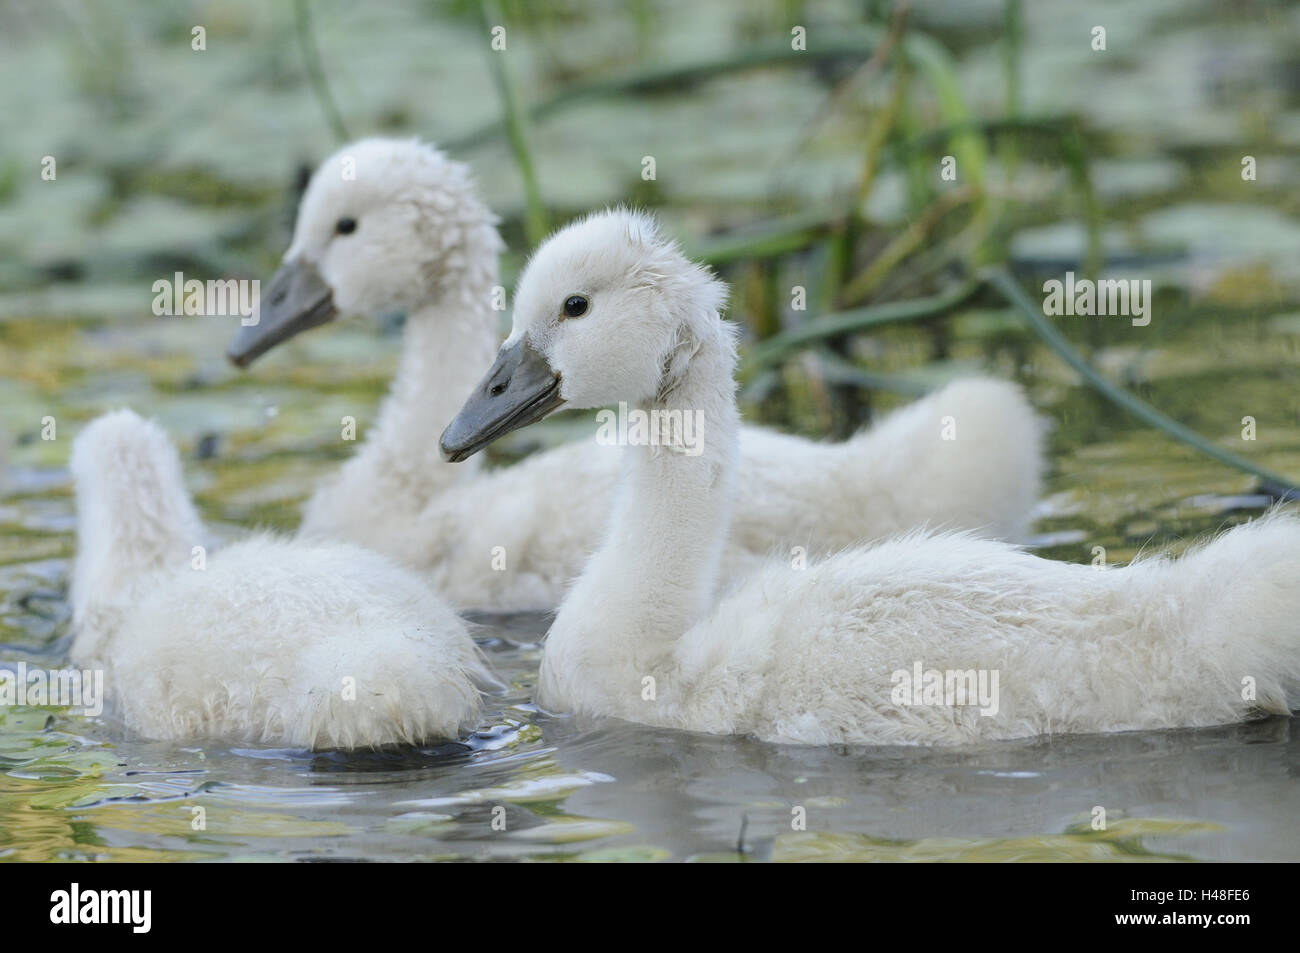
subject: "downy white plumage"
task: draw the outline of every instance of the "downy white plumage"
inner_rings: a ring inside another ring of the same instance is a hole
[[[153,739],[211,739],[312,748],[352,748],[450,738],[475,720],[479,703],[477,684],[492,684],[464,622],[414,573],[390,559],[348,543],[307,544],[260,535],[206,556],[194,548],[205,544],[204,528],[183,486],[179,458],[163,431],[129,411],[117,411],[94,420],[76,439],[72,462],[78,509],[78,546],[72,588],[75,665],[104,669],[106,693],[129,730]]]
[[[615,210],[561,230],[536,252],[519,284],[513,329],[490,372],[442,437],[443,453],[455,461],[558,407],[599,407],[622,399],[647,410],[700,411],[705,421],[704,452],[694,456],[659,447],[629,446],[617,500],[603,544],[563,602],[545,644],[537,698],[545,707],[666,726],[795,743],[956,743],[1047,734],[1212,725],[1290,709],[1300,672],[1300,520],[1280,512],[1236,528],[1175,561],[1153,559],[1109,570],[1042,560],[1006,544],[961,534],[908,534],[873,547],[851,549],[799,570],[773,563],[717,600],[718,568],[734,503],[749,492],[738,465],[738,416],[734,398],[735,334],[721,316],[726,286],[688,259],[644,216]],[[917,666],[926,672],[997,673],[996,693],[986,700],[955,693],[910,692]]]
[[[553,609],[603,534],[619,470],[619,449],[586,440],[534,455],[520,464],[482,475],[448,466],[436,457],[436,440],[492,356],[500,337],[492,300],[501,241],[465,167],[417,141],[369,139],[343,148],[320,166],[305,193],[285,264],[263,294],[260,324],[243,330],[231,346],[231,358],[244,365],[277,343],[340,312],[409,313],[394,384],[360,450],[308,503],[299,535],[307,539],[346,539],[389,554],[428,574],[433,587],[460,608]],[[1041,426],[1017,388],[998,381],[960,381],[897,412],[872,429],[840,445],[823,444],[747,426],[740,429],[740,497],[722,562],[727,575],[738,575],[773,552],[826,552],[924,524],[969,529],[1008,539],[1023,537],[1041,483]],[[592,274],[602,274],[609,264],[595,251],[587,264]],[[946,417],[956,420],[957,440],[944,439]]]

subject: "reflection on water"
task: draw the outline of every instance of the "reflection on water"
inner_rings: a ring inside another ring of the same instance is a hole
[[[0,713],[0,857],[19,860],[253,859],[812,860],[1105,860],[1300,859],[1300,832],[1295,824],[1300,748],[1293,718],[1203,730],[1091,736],[956,749],[890,748],[807,749],[539,714],[529,703],[539,654],[535,645],[513,641],[544,631],[544,620],[528,619],[488,630],[487,654],[511,688],[493,698],[481,728],[461,744],[354,754],[131,741],[108,718],[92,723],[56,710],[21,709]],[[1096,807],[1105,808],[1106,831],[1091,829]]]

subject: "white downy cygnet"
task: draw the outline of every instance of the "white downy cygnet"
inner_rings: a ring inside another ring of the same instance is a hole
[[[434,588],[457,607],[500,610],[553,609],[603,535],[620,467],[619,449],[587,439],[534,455],[517,465],[485,473],[447,465],[437,457],[437,438],[473,387],[500,342],[497,310],[499,241],[494,217],[479,197],[467,168],[414,140],[368,139],[342,148],[318,168],[304,196],[285,263],[263,293],[259,324],[242,329],[230,348],[231,359],[245,365],[275,344],[342,313],[407,312],[398,371],[374,424],[360,423],[363,441],[357,453],[317,490],[305,509],[301,538],[348,540],[391,555],[427,574]],[[796,559],[922,525],[969,529],[1002,538],[1022,538],[1041,485],[1042,427],[1016,386],[979,378],[955,383],[896,412],[847,442],[829,445],[750,426],[740,430],[739,496],[722,562],[725,574],[735,577],[776,551]],[[594,277],[610,266],[595,251],[587,265]]]
[[[624,400],[641,409],[703,414],[704,452],[690,455],[676,447],[630,446],[605,539],[560,607],[545,644],[537,700],[549,709],[788,743],[957,743],[1068,733],[1206,726],[1289,710],[1300,674],[1300,520],[1282,511],[1237,527],[1174,560],[1148,558],[1123,568],[1101,569],[1040,559],[1010,545],[958,533],[910,533],[875,546],[852,548],[796,571],[789,563],[771,563],[719,600],[716,585],[732,512],[749,491],[739,461],[739,422],[734,396],[735,332],[720,316],[727,288],[706,269],[690,261],[643,215],[613,210],[561,229],[535,253],[519,285],[512,331],[491,370],[442,437],[443,453],[455,461],[560,407],[593,408]]]
[[[454,738],[478,716],[479,686],[493,684],[464,621],[415,573],[386,557],[346,542],[305,543],[262,534],[206,555],[204,528],[184,488],[178,455],[160,428],[124,409],[96,419],[75,439],[72,462],[78,510],[78,542],[72,585],[74,640],[70,656],[79,667],[104,670],[108,700],[130,730],[153,740],[207,739],[310,748],[353,748]]]

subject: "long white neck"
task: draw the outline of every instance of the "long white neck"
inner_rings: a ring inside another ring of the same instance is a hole
[[[491,307],[491,290],[497,281],[496,253],[459,286],[409,315],[403,336],[399,366],[390,390],[358,453],[342,467],[337,477],[321,487],[306,506],[300,536],[348,539],[384,548],[385,534],[402,530],[433,496],[454,484],[473,477],[481,460],[452,465],[443,461],[438,450],[438,438],[493,359],[500,338],[497,316]]]
[[[635,446],[625,449],[625,470],[606,538],[561,606],[546,642],[539,685],[539,701],[549,708],[659,721],[651,711],[660,686],[651,681],[664,667],[681,635],[709,612],[714,600],[721,553],[729,527],[738,444],[739,420],[734,397],[735,346],[726,326],[712,313],[690,364],[669,394],[637,408],[647,413],[679,411],[701,422],[697,456],[664,446]]]

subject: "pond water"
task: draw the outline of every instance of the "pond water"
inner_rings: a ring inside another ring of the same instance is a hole
[[[139,741],[114,721],[51,708],[0,708],[0,860],[269,860],[1300,860],[1300,722],[1290,717],[1203,730],[1060,738],[966,748],[805,749],[545,715],[531,705],[545,618],[480,618],[479,640],[508,689],[491,697],[474,735],[433,749],[344,754]],[[103,410],[127,404],[158,419],[183,450],[189,487],[216,533],[231,538],[253,526],[293,529],[301,500],[352,448],[337,441],[340,417],[370,421],[393,368],[398,326],[351,321],[297,338],[242,375],[222,360],[231,320],[150,316],[151,282],[175,271],[267,277],[284,245],[294,162],[333,147],[308,83],[289,57],[294,25],[265,4],[239,0],[211,18],[207,59],[189,52],[189,11],[125,2],[86,5],[92,29],[67,18],[77,5],[16,4],[0,13],[0,116],[20,116],[0,142],[0,410],[11,462],[0,481],[0,665],[62,665],[69,638],[65,587],[76,527],[65,462],[77,428]],[[1061,322],[1103,372],[1222,446],[1300,479],[1300,93],[1297,7],[1283,4],[1034,2],[1025,5],[1024,111],[1085,115],[1105,252],[1121,271],[1156,282],[1152,324]],[[1195,538],[1259,514],[1271,501],[1255,481],[1139,425],[1087,389],[994,298],[980,298],[948,322],[942,349],[931,330],[901,327],[870,336],[850,356],[914,389],[974,371],[1018,380],[1053,427],[1049,482],[1031,543],[1050,559],[1123,562],[1145,549],[1178,550]],[[663,174],[654,198],[672,228],[695,239],[850,191],[870,110],[846,110],[810,148],[795,148],[837,76],[767,69],[636,102],[587,102],[534,127],[542,189],[553,209],[577,211],[634,193],[640,155],[653,148]],[[353,134],[396,131],[442,138],[477,128],[498,109],[470,16],[453,4],[313,4],[323,58]],[[653,7],[651,28],[603,7],[604,26],[571,12],[521,35],[531,54],[513,62],[526,89],[618,69],[617,37],[655,62],[688,62],[763,38],[758,5],[678,3]],[[1088,238],[1057,158],[1026,151],[1007,188],[1019,202],[1009,260],[1029,288],[1080,264]],[[916,21],[957,52],[962,88],[977,115],[1000,114],[1000,3],[916,4]],[[523,252],[521,190],[509,150],[498,140],[467,151],[511,244],[510,275]],[[906,228],[906,173],[886,168],[870,201],[871,216],[886,236]],[[747,416],[816,436],[829,431],[820,403],[749,403]],[[741,264],[727,269],[741,320],[762,285]],[[1107,22],[1114,60],[1100,60],[1080,41],[1098,17]],[[567,433],[560,425],[522,433],[497,461]],[[61,155],[58,185],[40,182],[36,158],[53,148]],[[795,255],[780,274],[796,281],[814,264]],[[1242,183],[1241,156],[1258,157],[1259,179]],[[873,406],[884,411],[903,398],[879,392]],[[831,21],[862,5],[826,4]],[[1242,440],[1243,417],[1256,419],[1256,440]],[[57,421],[56,439],[41,439],[45,417]]]
[[[1078,737],[954,749],[878,748],[810,749],[541,715],[530,704],[544,619],[516,618],[491,624],[484,648],[510,690],[492,700],[481,728],[461,745],[354,754],[147,743],[130,740],[110,719],[88,724],[56,712],[31,709],[6,713],[0,730],[0,857],[24,860],[705,860],[1089,861],[1294,860],[1300,856],[1300,835],[1294,823],[1300,743],[1294,718],[1203,730]],[[1106,831],[1091,829],[1096,807],[1106,810]],[[192,829],[200,807],[206,830]]]

